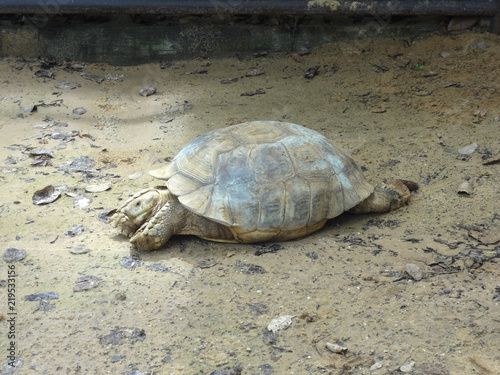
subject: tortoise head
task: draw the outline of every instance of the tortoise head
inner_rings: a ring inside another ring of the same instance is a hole
[[[170,195],[170,193],[166,187],[159,186],[161,187],[152,188],[143,190],[135,194],[122,205],[109,220],[114,227],[118,228],[121,233],[129,238],[133,236],[136,230],[141,227],[144,223],[156,214],[164,205],[167,201]]]

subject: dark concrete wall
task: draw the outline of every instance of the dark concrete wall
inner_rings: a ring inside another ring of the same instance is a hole
[[[215,16],[193,16],[169,17],[158,15],[146,15],[109,14],[105,15],[55,15],[48,19],[38,19],[34,16],[10,16],[1,21],[1,37],[0,52],[1,56],[45,57],[49,56],[56,59],[69,59],[74,61],[101,62],[120,65],[128,65],[197,56],[219,56],[251,53],[258,51],[292,51],[299,47],[310,47],[341,39],[359,39],[367,36],[414,35],[443,29],[444,20],[436,17],[374,17],[272,16],[257,15],[222,18]]]

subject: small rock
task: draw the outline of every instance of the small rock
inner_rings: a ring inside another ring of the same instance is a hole
[[[381,362],[377,362],[375,363],[370,367],[370,371],[374,371],[381,368],[382,367],[382,363]]]
[[[404,365],[400,367],[400,371],[404,373],[408,373],[412,371],[415,364],[415,361],[412,360],[409,364]]]
[[[7,248],[3,254],[3,258],[6,263],[14,263],[23,260],[26,256],[26,251],[22,249],[12,248]]]
[[[169,268],[168,268],[163,265],[159,263],[155,263],[148,265],[147,268],[152,271],[168,272],[169,270]]]
[[[72,201],[75,208],[83,209],[89,206],[92,201],[91,199],[83,195],[76,195],[78,196],[74,197]]]
[[[420,75],[425,78],[437,76],[438,74],[437,72],[431,71],[427,71],[429,72],[425,72]]]
[[[84,276],[79,278],[78,278],[75,283],[73,290],[79,292],[79,291],[88,290],[95,288],[99,285],[101,279],[95,276]]]
[[[472,143],[472,144],[459,148],[458,151],[461,154],[465,155],[469,155],[473,153],[477,148],[478,147],[477,143]]]
[[[89,185],[85,187],[85,189],[87,192],[96,193],[105,191],[111,189],[112,185],[110,182],[107,182],[107,183],[95,185]]]
[[[77,255],[84,254],[90,252],[90,249],[86,246],[82,244],[75,246],[70,248],[70,253]]]
[[[335,353],[340,354],[344,354],[346,353],[348,349],[337,344],[327,342],[326,344],[326,348],[332,352]]]
[[[380,66],[375,64],[371,64],[373,70],[377,73],[384,73],[390,70],[389,69],[389,68],[385,66]]]
[[[140,95],[145,97],[150,96],[156,93],[156,87],[152,85],[147,85],[143,87],[139,92]]]
[[[55,85],[56,88],[64,90],[69,90],[74,89],[78,86],[77,85],[75,82],[69,81],[62,81]]]
[[[463,194],[472,195],[473,193],[473,188],[471,183],[467,181],[464,181],[458,186],[457,191],[459,194]]]
[[[247,77],[251,77],[256,76],[263,75],[266,73],[262,70],[258,69],[253,69],[249,71],[244,75]]]
[[[474,116],[483,117],[485,117],[487,113],[487,110],[485,109],[480,109],[482,110],[478,110],[473,113]]]
[[[120,300],[121,301],[126,300],[126,295],[123,293],[120,292],[115,294],[115,298],[116,300]]]
[[[138,267],[143,265],[144,262],[139,256],[135,255],[129,255],[125,256],[119,261],[120,265],[126,268],[130,268],[130,269]]]
[[[53,299],[58,299],[58,294],[53,292],[42,292],[44,293],[33,294],[24,296],[23,299],[29,301],[35,301]]]
[[[68,229],[67,235],[70,237],[74,237],[83,232],[84,232],[85,229],[81,226],[77,225],[73,225],[69,231]]]
[[[76,71],[80,71],[84,69],[84,64],[80,63],[75,63],[70,66],[70,69]]]
[[[237,262],[236,267],[242,272],[248,274],[265,274],[266,270],[261,266],[253,264],[247,263]]]
[[[33,150],[29,151],[29,155],[32,156],[37,157],[41,157],[54,158],[53,152],[47,149],[35,149],[37,150]]]
[[[421,281],[424,275],[421,269],[417,265],[413,264],[406,264],[404,268],[404,273],[411,278],[416,281]]]
[[[146,336],[144,330],[133,327],[127,328],[129,327],[118,327],[109,334],[102,337],[99,341],[101,345],[109,345],[107,344],[116,345],[122,343],[122,341],[126,341],[131,343],[135,343],[136,341],[143,340]]]
[[[54,78],[54,74],[52,71],[46,70],[39,70],[35,72],[33,76],[35,78],[41,78],[39,77],[48,78]]]
[[[304,73],[304,78],[308,79],[312,79],[317,75],[319,70],[319,66],[314,66],[312,67],[307,69]]]
[[[31,106],[24,107],[20,107],[21,112],[28,113],[34,112],[37,111],[37,105],[29,105]]]
[[[168,123],[174,120],[174,117],[166,116],[164,116],[159,119],[160,124],[161,123]]]
[[[222,84],[229,84],[233,83],[238,82],[238,78],[233,78],[229,79],[223,79],[219,82]]]
[[[86,79],[91,80],[99,84],[103,82],[105,80],[104,77],[99,76],[88,72],[86,71],[82,71],[79,75]]]
[[[300,47],[299,47],[295,53],[300,56],[304,56],[309,54],[310,53],[309,49],[303,46],[302,46]]]
[[[239,95],[242,96],[250,96],[266,94],[265,90],[261,88],[258,89],[254,91],[251,91],[245,92]]]
[[[268,324],[267,329],[272,332],[274,333],[278,331],[278,330],[285,329],[289,326],[290,326],[292,322],[292,318],[294,318],[294,316],[290,315],[285,315],[278,318],[274,319]]]
[[[128,176],[128,179],[133,180],[139,179],[139,178],[143,176],[144,172],[143,171],[139,171],[137,172],[132,174]]]
[[[202,268],[210,268],[218,264],[218,262],[216,259],[212,258],[204,260],[198,262],[197,267]]]
[[[115,355],[110,359],[111,363],[115,363],[119,361],[124,358],[126,357],[123,355]]]
[[[241,375],[242,373],[242,371],[241,367],[236,367],[232,368],[228,367],[223,367],[225,368],[219,368],[209,374],[212,375]]]
[[[72,113],[76,115],[82,115],[86,113],[87,111],[86,109],[82,107],[78,107],[78,108],[73,109]]]

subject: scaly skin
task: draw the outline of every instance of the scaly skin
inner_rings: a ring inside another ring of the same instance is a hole
[[[240,242],[234,235],[230,228],[194,213],[184,207],[172,193],[165,187],[157,187],[140,191],[125,202],[110,219],[111,224],[117,228],[124,235],[130,238],[130,242],[143,251],[155,250],[166,244],[172,235],[181,234],[189,234],[212,240],[226,242]],[[411,190],[415,190],[419,187],[410,181],[391,179],[381,186],[377,186],[370,196],[348,211],[354,213],[387,212],[401,208],[409,199]]]
[[[158,249],[167,243],[171,236],[177,234],[190,234],[205,238],[226,242],[237,242],[229,228],[198,215],[186,209],[166,187],[157,187],[143,190],[135,194],[123,204],[109,220],[112,225],[118,229],[120,233],[130,238],[130,242],[140,250],[146,251]]]
[[[414,182],[396,179],[392,179],[380,186],[376,186],[375,189],[371,195],[348,211],[352,213],[359,214],[377,212],[387,212],[395,210],[406,204],[410,197],[410,190],[416,190],[419,186]]]

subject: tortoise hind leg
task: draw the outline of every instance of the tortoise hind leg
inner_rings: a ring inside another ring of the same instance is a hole
[[[358,214],[362,213],[379,212],[387,212],[395,210],[406,204],[410,197],[410,191],[416,190],[418,186],[416,183],[409,181],[394,179],[388,181],[381,186],[377,186],[371,195],[363,201],[349,210],[349,212]]]

